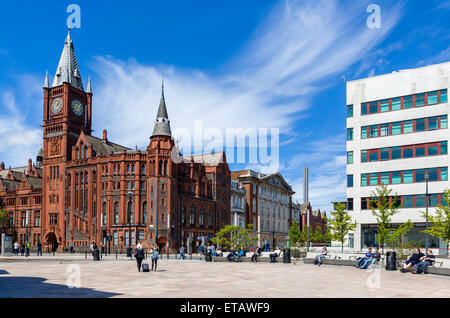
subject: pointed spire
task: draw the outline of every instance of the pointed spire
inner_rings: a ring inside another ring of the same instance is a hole
[[[48,69],[46,72],[44,84],[44,88],[50,88],[49,82]]]
[[[170,121],[168,117],[167,110],[165,102],[164,93],[164,82],[162,79],[162,86],[161,97],[157,115],[157,118],[155,122],[154,130],[152,136],[171,136]]]
[[[75,53],[73,43],[71,36],[70,29],[68,29],[68,33],[65,41],[63,50],[57,67],[56,74],[53,81],[52,87],[60,86],[62,83],[67,82],[71,84],[72,86],[81,90],[84,90],[82,82],[81,75]]]
[[[88,82],[86,92],[88,93],[92,93],[91,82],[91,80],[89,76],[88,78]]]

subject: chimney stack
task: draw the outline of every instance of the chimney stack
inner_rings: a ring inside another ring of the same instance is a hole
[[[27,174],[29,175],[31,174],[32,166],[32,159],[30,159],[32,158],[28,159],[28,170]]]
[[[103,140],[106,144],[108,142],[107,135],[107,131],[105,128],[103,131]]]

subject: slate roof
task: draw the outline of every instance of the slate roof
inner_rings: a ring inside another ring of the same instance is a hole
[[[93,145],[94,156],[103,156],[111,154],[115,152],[128,151],[132,149],[110,142],[106,142],[102,139],[92,136],[86,135],[85,137],[89,144]]]

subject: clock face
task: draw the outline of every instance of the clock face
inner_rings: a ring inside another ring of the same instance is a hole
[[[80,101],[76,100],[74,100],[73,102],[72,100],[71,106],[74,113],[78,116],[82,115],[84,110],[84,106],[83,105]]]
[[[62,102],[61,98],[57,98],[53,100],[51,108],[52,109],[52,113],[56,115],[57,114],[59,114],[62,108]]]

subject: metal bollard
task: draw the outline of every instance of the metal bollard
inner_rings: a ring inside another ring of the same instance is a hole
[[[192,254],[190,254],[190,260],[192,260]]]
[[[85,259],[87,259],[87,251],[85,249]]]
[[[116,248],[116,261],[118,256],[117,254],[118,252]]]
[[[148,256],[147,254],[147,251],[146,249],[145,258],[146,260]]]

